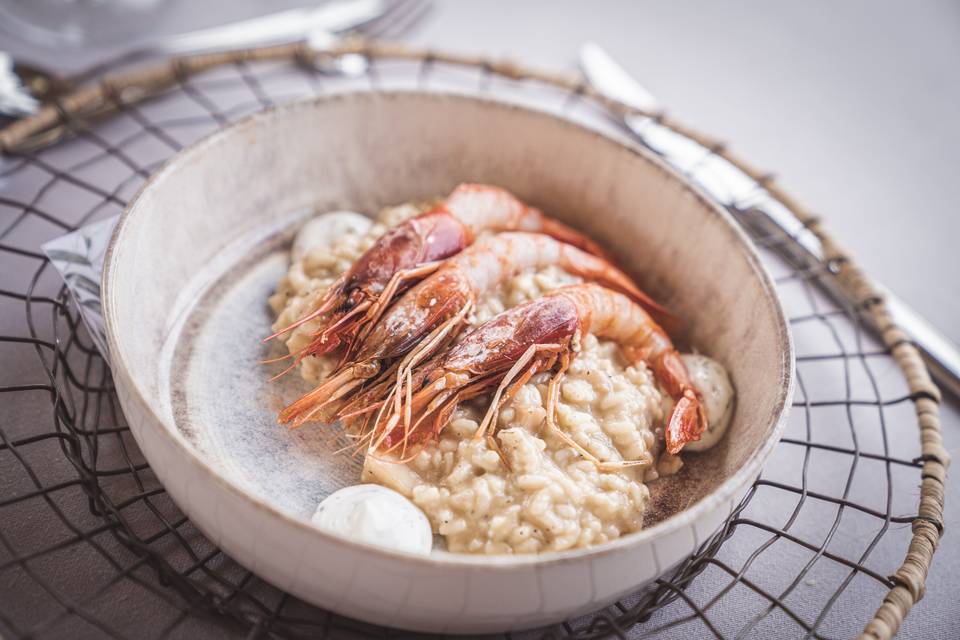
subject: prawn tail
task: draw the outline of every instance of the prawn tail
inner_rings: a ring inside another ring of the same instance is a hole
[[[707,427],[707,418],[699,393],[695,390],[683,361],[675,350],[671,349],[664,352],[657,360],[654,367],[655,376],[668,393],[676,402],[667,422],[665,433],[666,448],[670,454],[675,455],[681,451],[685,444],[698,440]]]
[[[665,432],[666,450],[673,455],[678,454],[687,443],[699,440],[707,424],[705,412],[701,402],[694,391],[688,388],[676,403],[668,421]]]

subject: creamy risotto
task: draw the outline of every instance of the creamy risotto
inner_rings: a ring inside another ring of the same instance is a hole
[[[482,397],[460,405],[438,442],[427,446],[405,465],[367,456],[362,481],[385,485],[408,497],[425,512],[435,533],[442,535],[449,551],[473,553],[531,553],[584,547],[612,540],[641,528],[650,493],[646,483],[681,469],[682,460],[663,451],[662,425],[673,401],[659,390],[646,365],[627,365],[614,343],[587,335],[582,337],[579,351],[563,381],[556,417],[557,426],[601,462],[637,461],[636,466],[596,465],[567,444],[547,424],[545,407],[547,374],[535,375],[500,413],[495,448],[483,439],[473,438],[490,398]],[[339,225],[337,233],[295,250],[291,266],[269,302],[277,315],[274,329],[281,330],[307,313],[323,291],[389,227],[419,212],[423,207],[406,205],[384,209],[373,224],[357,220]],[[581,280],[555,267],[518,274],[481,300],[468,322],[474,326],[509,308],[538,297],[544,292]],[[723,368],[703,356],[684,357],[692,371],[714,387],[704,405],[721,420],[713,420],[717,432],[728,417],[733,394]],[[299,365],[302,377],[315,385],[334,369],[334,359],[307,357]],[[309,321],[286,336],[286,346],[292,354],[309,343],[318,324]]]

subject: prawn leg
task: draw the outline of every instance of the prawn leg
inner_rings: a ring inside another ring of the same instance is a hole
[[[541,352],[557,353],[565,347],[560,344],[536,344],[529,347],[504,376],[500,384],[497,388],[492,399],[489,407],[474,436],[474,440],[478,441],[484,438],[490,430],[491,425],[495,425],[502,405],[510,399],[502,399],[505,390],[510,387],[516,377],[521,378],[518,382],[511,397],[519,387],[526,383],[536,370],[538,363],[533,361]]]
[[[560,384],[576,352],[579,337],[588,333],[616,342],[629,363],[643,362],[650,366],[656,379],[676,403],[665,430],[667,451],[678,453],[685,443],[697,439],[706,427],[706,417],[700,397],[668,336],[638,304],[625,295],[591,283],[562,287],[527,303],[508,309],[472,330],[446,352],[416,365],[412,357],[383,404],[371,428],[380,435],[373,442],[374,449],[384,444],[392,449],[399,443],[436,438],[460,401],[491,389],[494,395],[474,437],[476,441],[495,435],[498,414],[504,404],[538,371],[554,370],[547,392],[547,426],[575,451],[605,471],[649,464],[651,459],[601,461],[559,428],[555,420]]]

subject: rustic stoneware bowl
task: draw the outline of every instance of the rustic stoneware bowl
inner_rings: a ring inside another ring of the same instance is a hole
[[[349,94],[275,108],[223,130],[174,157],[144,187],[115,230],[103,279],[103,300],[115,383],[132,431],[149,462],[175,501],[211,540],[264,579],[308,601],[346,615],[384,625],[427,631],[476,632],[525,628],[554,622],[602,607],[649,582],[679,562],[716,531],[753,482],[778,439],[792,388],[792,344],[774,289],[751,246],[729,217],[656,159],[577,125],[536,111],[473,98],[411,92]],[[260,343],[272,320],[265,301],[287,265],[290,238],[297,225],[314,212],[344,208],[373,214],[380,206],[445,194],[463,180],[498,184],[602,242],[641,283],[687,322],[681,340],[726,364],[738,392],[735,416],[723,443],[703,454],[686,454],[683,472],[653,485],[654,505],[645,530],[594,548],[533,556],[469,556],[436,551],[427,558],[379,549],[313,529],[308,521],[318,502],[334,489],[359,481],[358,463],[348,456],[333,454],[332,430],[318,425],[293,431],[275,425],[276,410],[305,389],[295,375],[270,384],[277,367],[260,364],[278,348]]]

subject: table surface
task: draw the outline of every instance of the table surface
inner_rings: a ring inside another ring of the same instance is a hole
[[[506,56],[546,68],[573,68],[580,42],[595,39],[639,79],[680,119],[728,142],[755,165],[775,170],[785,188],[824,217],[827,225],[877,280],[885,284],[960,343],[960,258],[955,247],[960,228],[955,202],[960,201],[960,117],[960,73],[960,2],[931,0],[920,3],[850,1],[843,3],[799,3],[759,0],[731,3],[690,0],[668,3],[599,1],[509,2],[497,0],[481,3],[437,2],[432,13],[409,39],[418,44],[497,57]],[[960,549],[951,536],[960,519],[954,498],[960,490],[956,474],[948,486],[947,535],[935,559],[924,600],[905,622],[901,638],[955,636],[960,625],[955,593],[960,573]],[[226,14],[222,3],[170,0],[167,10],[153,26],[153,33],[171,33],[305,3],[301,0],[234,0]],[[49,52],[0,32],[0,48],[64,70],[63,52]],[[955,398],[944,404],[943,427],[947,448],[953,453],[960,442],[960,412]],[[93,61],[105,51],[93,49],[67,56],[75,67]]]

